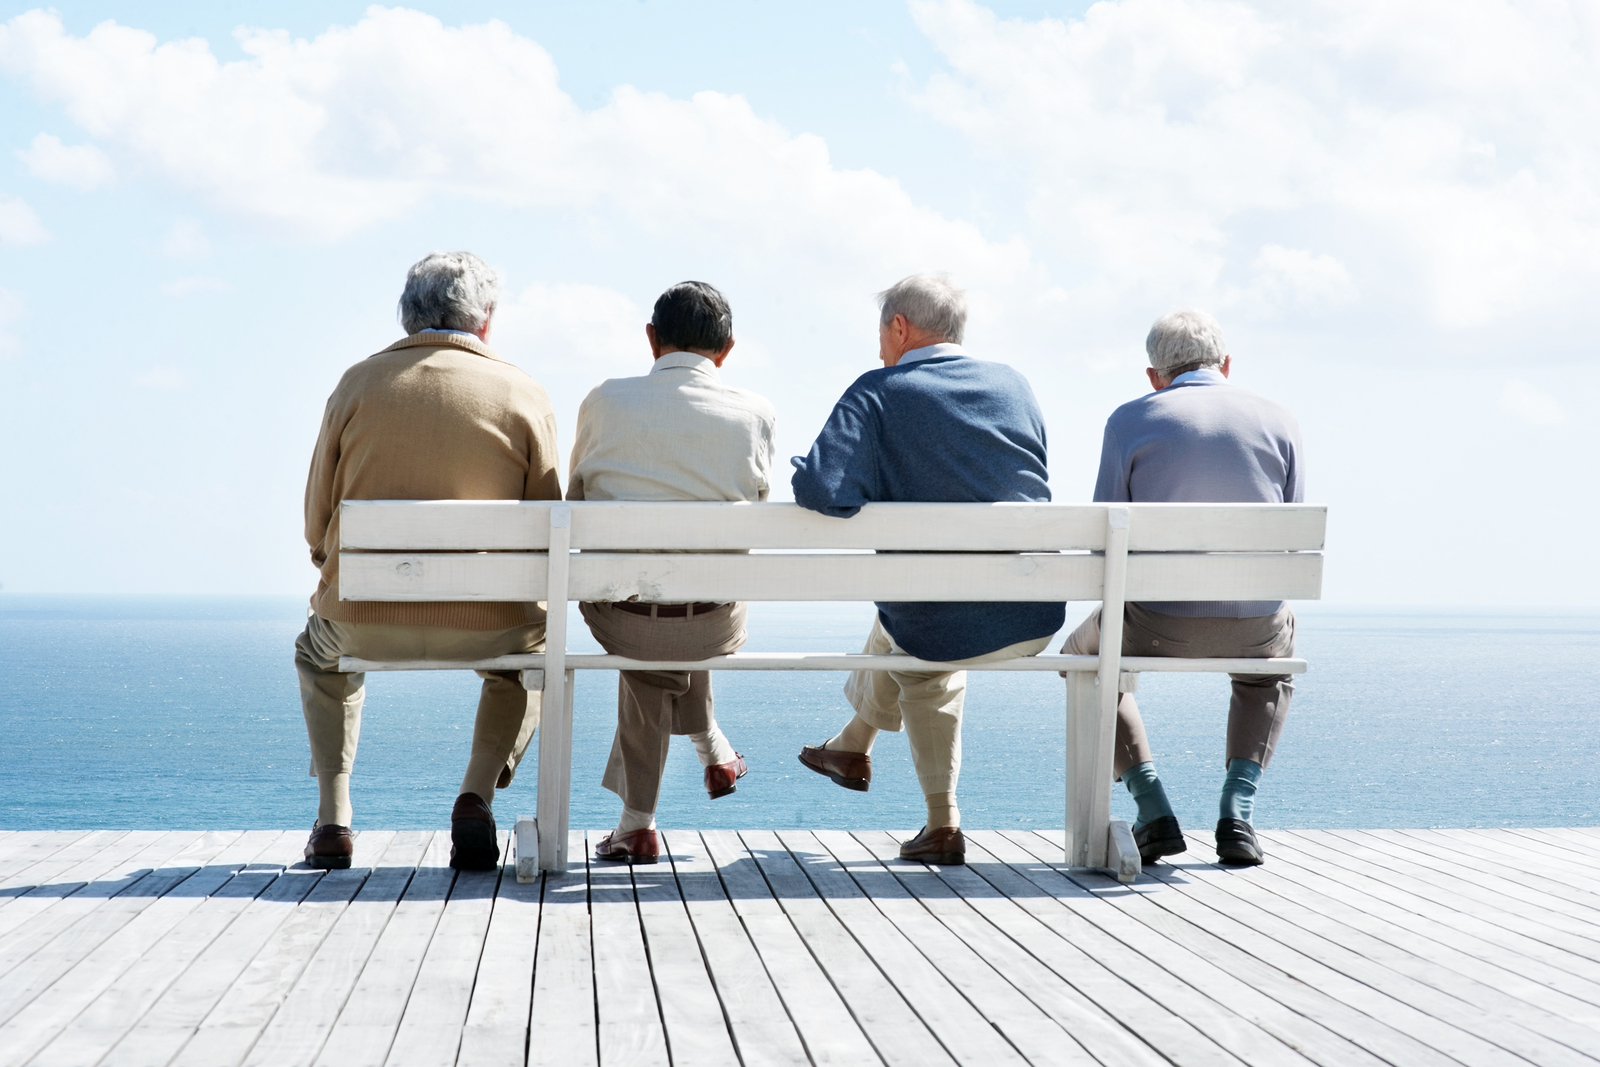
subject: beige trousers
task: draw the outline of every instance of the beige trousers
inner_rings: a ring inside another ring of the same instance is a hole
[[[351,773],[356,755],[364,696],[364,674],[337,671],[341,654],[371,660],[470,660],[543,651],[545,639],[543,622],[495,632],[408,625],[337,622],[312,614],[295,642],[295,660],[311,751],[311,773]],[[495,756],[504,765],[496,786],[508,787],[540,721],[541,692],[523,690],[517,671],[479,672],[482,683],[472,742],[472,756]]]
[[[1215,657],[1268,658],[1294,655],[1295,617],[1287,605],[1274,615],[1246,618],[1197,618],[1166,615],[1131,603],[1125,605],[1122,656]],[[1224,763],[1240,757],[1267,767],[1284,726],[1294,687],[1290,675],[1237,675],[1233,674]],[[1154,760],[1135,698],[1126,692],[1119,699],[1114,754],[1114,778],[1118,781],[1127,769]],[[1100,642],[1100,609],[1096,609],[1068,638],[1061,652],[1076,655],[1098,655]]]
[[[858,716],[876,729],[899,732],[904,727],[918,779],[925,795],[955,792],[961,763],[961,726],[967,672],[891,671],[852,671],[847,681],[843,692]],[[1011,645],[984,655],[956,662],[968,666],[1036,655],[1045,650],[1054,634]],[[876,619],[862,652],[877,655],[903,652],[883,627]]]
[[[714,723],[711,671],[620,671],[618,695],[618,725],[601,785],[620,796],[625,806],[639,812],[654,813],[672,735],[703,733]],[[700,614],[677,618],[650,617],[623,611],[608,603],[582,603],[579,608],[594,637],[608,653],[646,660],[698,660],[734,652],[745,644],[747,607],[744,603],[724,604]]]

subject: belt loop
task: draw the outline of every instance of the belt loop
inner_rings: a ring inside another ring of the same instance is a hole
[[[650,606],[650,613],[649,617],[653,619],[657,618],[658,616],[659,605],[652,603]]]
[[[696,605],[693,603],[686,604],[686,620],[694,618]]]

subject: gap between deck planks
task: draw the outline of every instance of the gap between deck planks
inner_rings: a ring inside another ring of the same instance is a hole
[[[487,873],[450,870],[448,832],[364,832],[352,870],[322,873],[295,866],[304,832],[0,832],[0,1065],[161,1065],[633,1065],[741,1067],[818,1063],[1214,1066],[1600,1065],[1600,832],[1545,830],[1263,832],[1269,863],[1247,871],[1212,865],[1205,839],[1127,885],[1061,864],[1060,833],[972,831],[967,866],[939,869],[897,860],[898,835],[876,831],[662,831],[662,862],[633,868],[588,859],[599,833],[573,833],[570,872],[518,885],[503,833],[503,866]]]

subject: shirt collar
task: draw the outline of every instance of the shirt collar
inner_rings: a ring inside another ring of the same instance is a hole
[[[690,351],[679,351],[667,353],[655,359],[650,371],[651,374],[669,369],[684,368],[701,371],[715,377],[720,377],[714,361],[707,357]]]
[[[966,356],[967,354],[962,346],[956,343],[945,342],[913,349],[901,355],[896,365],[901,366],[932,358],[947,356]]]
[[[1203,367],[1180,374],[1169,383],[1169,387],[1184,384],[1227,384],[1227,378],[1216,367]]]

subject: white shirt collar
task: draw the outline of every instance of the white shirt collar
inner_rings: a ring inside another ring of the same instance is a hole
[[[909,350],[900,357],[895,365],[900,366],[932,358],[944,356],[966,356],[967,354],[962,346],[956,343],[944,342]]]
[[[666,353],[654,360],[650,373],[671,369],[684,368],[701,371],[715,377],[719,377],[717,367],[712,359],[692,352],[679,350],[675,352]]]
[[[1181,384],[1227,384],[1227,378],[1216,367],[1202,367],[1179,375],[1169,383],[1169,387]]]

